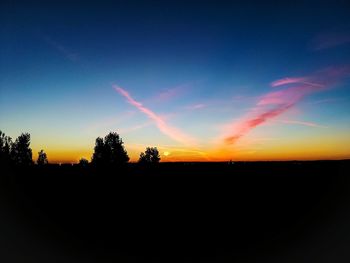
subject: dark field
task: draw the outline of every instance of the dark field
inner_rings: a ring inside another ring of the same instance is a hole
[[[69,166],[35,167],[2,173],[1,177],[0,212],[0,262],[133,262],[137,261],[234,262],[350,262],[350,161],[328,161],[324,162],[283,162],[237,163],[230,165],[224,163],[162,164],[151,169],[131,164],[123,169],[117,168],[101,171],[89,167]]]

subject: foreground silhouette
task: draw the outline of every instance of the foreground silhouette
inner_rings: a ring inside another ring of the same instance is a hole
[[[78,262],[172,261],[213,262],[310,262],[310,258],[319,262],[327,262],[329,253],[334,262],[341,262],[342,258],[350,259],[348,250],[350,210],[348,205],[350,201],[350,179],[348,175],[350,164],[347,160],[324,162],[266,162],[250,163],[238,162],[234,164],[220,163],[161,163],[156,166],[145,166],[135,163],[128,164],[116,170],[101,170],[94,166],[71,165],[67,166],[49,165],[14,169],[0,177],[2,213],[6,214],[1,225],[2,237],[18,253],[9,255],[14,258],[25,255],[25,262],[51,262],[43,256],[42,251],[56,251],[64,262],[73,258]]]
[[[94,150],[91,160],[91,165],[104,169],[119,168],[128,163],[130,159],[126,150],[123,142],[118,133],[114,132],[111,132],[103,138],[100,137],[96,138]],[[27,167],[34,164],[32,157],[32,150],[30,147],[30,133],[22,133],[13,143],[11,137],[6,136],[0,129],[0,165],[8,167],[9,166],[14,167],[18,166]],[[161,158],[156,147],[147,147],[145,152],[140,154],[139,163],[143,165],[154,165],[159,163]],[[48,164],[47,154],[42,149],[38,154],[37,165],[44,166]],[[89,160],[83,158],[79,160],[79,164],[85,167],[89,165]]]
[[[169,262],[326,262],[349,262],[350,220],[350,161],[279,162],[191,163],[158,163],[154,165],[144,165],[140,163],[128,163],[121,139],[114,133],[106,138],[97,138],[95,148],[95,160],[110,160],[111,153],[119,151],[125,162],[106,165],[112,169],[103,169],[83,158],[77,165],[58,165],[54,164],[34,165],[28,161],[30,137],[26,135],[17,140],[16,153],[20,154],[23,165],[1,166],[0,187],[0,221],[1,262],[142,262],[146,261]],[[3,159],[10,158],[9,138],[1,134],[1,155]],[[148,148],[143,155],[149,155],[146,160],[157,159],[156,148]],[[40,160],[45,160],[43,151]]]
[[[13,143],[11,137],[6,136],[1,130],[0,132],[0,165],[10,165],[10,164],[18,166],[28,166],[33,164],[32,155],[32,151],[30,147],[30,133],[23,133],[15,139]]]

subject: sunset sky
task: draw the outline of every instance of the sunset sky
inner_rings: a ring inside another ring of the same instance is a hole
[[[46,151],[50,162],[76,162],[82,157],[91,158],[96,137],[115,131],[121,135],[132,161],[137,161],[139,154],[148,146],[158,146],[163,161],[213,161],[246,160],[341,159],[350,158],[350,4],[345,1],[310,1],[306,4],[297,4],[292,1],[271,2],[265,1],[233,3],[214,1],[112,1],[42,1],[5,1],[0,3],[0,129],[14,139],[22,132],[30,132],[32,140],[33,158],[37,159],[37,153],[41,148]]]

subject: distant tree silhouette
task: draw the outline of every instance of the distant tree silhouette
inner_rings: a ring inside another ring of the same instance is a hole
[[[95,142],[94,152],[92,158],[92,163],[99,166],[105,164],[106,160],[105,147],[103,139],[104,138],[98,137]]]
[[[11,154],[10,154],[13,161],[16,165],[25,166],[33,164],[32,155],[32,149],[28,146],[30,146],[30,134],[28,133],[23,133],[18,137],[17,137],[11,148]]]
[[[13,145],[11,137],[7,136],[1,130],[0,132],[0,163],[5,164],[9,164],[11,159],[10,152],[11,154],[12,143]]]
[[[123,142],[119,135],[115,132],[111,132],[103,139],[100,137],[98,137],[95,142],[94,152],[92,158],[92,163],[98,166],[107,165],[121,165],[126,163],[129,161],[129,157],[123,145]]]
[[[159,163],[161,158],[160,157],[158,149],[155,147],[147,147],[145,152],[143,152],[140,154],[139,163],[142,164],[155,164]]]
[[[117,133],[110,132],[106,137],[105,135],[104,143],[105,141],[105,146],[110,159],[109,162],[113,164],[124,164],[128,162],[129,161],[129,157],[123,145],[123,141]]]
[[[82,157],[79,161],[79,165],[84,167],[88,166],[89,162],[87,159],[83,158]]]
[[[47,155],[42,149],[39,153],[38,151],[38,155],[37,164],[40,166],[47,165],[48,163]]]

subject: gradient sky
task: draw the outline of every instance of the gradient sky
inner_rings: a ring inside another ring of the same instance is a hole
[[[298,4],[293,1],[227,3],[215,1],[113,1],[56,1],[5,1],[0,3],[0,129],[14,139],[23,131],[31,134],[34,159],[41,148],[46,151],[50,162],[76,162],[82,157],[90,159],[96,138],[114,130],[121,135],[132,161],[136,161],[146,146],[157,146],[164,161],[280,160],[301,159],[350,159],[350,4],[345,1],[310,1]]]

